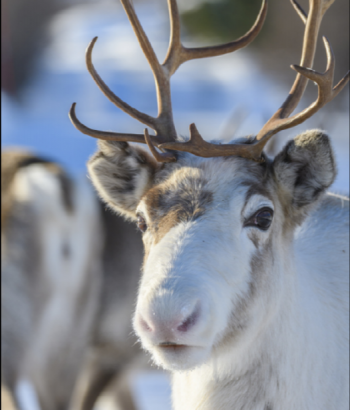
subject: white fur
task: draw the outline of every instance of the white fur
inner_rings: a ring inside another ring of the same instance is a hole
[[[243,193],[236,190],[229,201],[223,197],[219,208],[206,213],[204,222],[181,223],[170,230],[157,245],[153,246],[145,263],[134,322],[134,326],[146,350],[150,351],[156,364],[173,371],[173,404],[175,410],[222,410],[231,409],[254,410],[276,409],[345,410],[348,406],[348,297],[346,292],[348,278],[342,255],[335,256],[337,246],[343,247],[348,241],[348,232],[341,227],[332,226],[331,219],[317,221],[319,213],[314,213],[315,222],[306,221],[295,240],[283,238],[277,226],[280,210],[275,208],[273,250],[274,264],[267,264],[267,272],[258,272],[266,277],[251,304],[245,314],[247,328],[240,331],[225,344],[222,340],[230,325],[230,314],[234,313],[241,299],[247,298],[250,278],[249,262],[256,249],[249,237],[249,230],[255,230],[259,238],[259,246],[264,247],[270,233],[251,228],[242,228],[239,212],[242,208]],[[194,330],[181,334],[172,335],[171,321],[199,300],[201,305],[201,316]],[[258,195],[253,195],[243,211],[245,218],[264,206],[273,207],[271,201]],[[177,352],[157,346],[167,341],[189,346]],[[140,323],[140,317],[159,327],[157,332],[146,332]],[[336,229],[339,240],[332,245],[333,253],[328,252],[330,236],[334,237]],[[336,202],[332,212],[337,213]],[[315,252],[314,241],[319,244]]]
[[[242,229],[234,220],[240,220],[240,195],[232,195],[232,200],[222,202],[219,213],[217,207],[205,215],[205,223],[191,222],[177,225],[154,247],[146,261],[140,287],[137,310],[148,316],[163,316],[167,313],[171,316],[177,311],[181,311],[185,305],[193,305],[193,300],[200,300],[202,304],[202,322],[194,335],[184,335],[183,339],[172,340],[172,341],[200,348],[197,356],[202,358],[199,363],[207,359],[215,342],[225,330],[234,302],[247,293],[249,274],[249,259],[255,248],[245,232],[251,228]],[[154,349],[154,345],[167,340],[152,341],[148,345],[146,336],[142,333],[144,346],[151,351],[158,364],[171,370],[175,367],[180,370],[190,368],[197,364],[197,359],[192,363],[191,354],[186,354],[178,367],[177,362],[170,359],[171,363],[166,360],[164,352]],[[268,203],[266,199],[254,196],[247,205],[245,211],[249,214]],[[135,321],[135,330],[139,331],[136,314]],[[220,294],[220,303],[216,302]],[[165,360],[157,360],[164,356]],[[263,232],[261,236],[267,235]]]
[[[177,162],[160,168],[154,176],[149,172],[149,182],[141,181],[145,191],[142,198],[134,196],[135,208],[129,209],[145,219],[143,238],[146,252],[133,325],[144,349],[151,353],[155,364],[173,372],[173,405],[175,410],[342,410],[348,409],[349,390],[348,386],[349,376],[348,350],[349,304],[348,286],[349,276],[349,200],[324,193],[336,176],[335,164],[329,139],[322,131],[314,130],[300,135],[288,143],[276,158],[261,165],[242,159],[200,158],[189,155],[179,155]],[[123,170],[120,179],[114,168],[124,161],[112,145],[107,147],[115,165],[98,154],[90,162],[90,174],[103,185],[111,206],[125,214],[126,195],[110,188],[113,177],[119,183],[127,179],[127,170]],[[250,224],[251,217],[264,207],[272,208],[273,216],[271,225],[266,231]]]

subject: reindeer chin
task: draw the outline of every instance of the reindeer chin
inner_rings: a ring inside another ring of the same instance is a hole
[[[174,371],[184,371],[191,370],[205,363],[205,361],[210,357],[211,347],[204,347],[180,345],[157,345],[147,350],[149,350],[155,363],[156,364],[167,370]]]

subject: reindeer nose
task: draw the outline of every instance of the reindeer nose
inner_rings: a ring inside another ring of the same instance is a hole
[[[153,311],[152,314],[145,317],[140,314],[139,317],[139,323],[143,331],[153,333],[151,332],[158,333],[158,332],[170,334],[174,336],[183,333],[189,332],[196,324],[200,315],[200,305],[198,301],[197,302],[186,305],[177,312],[172,311],[166,312],[164,310],[161,312]]]
[[[194,306],[192,305],[190,310],[188,306],[185,306],[182,310],[182,311],[184,318],[181,323],[177,326],[177,330],[181,332],[186,332],[190,330],[196,323],[200,313],[199,303],[197,302]]]

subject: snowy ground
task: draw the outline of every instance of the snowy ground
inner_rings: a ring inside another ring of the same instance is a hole
[[[141,133],[144,127],[116,108],[101,93],[87,72],[84,61],[84,50],[94,36],[99,36],[93,55],[95,66],[106,83],[123,99],[140,110],[156,116],[156,100],[152,75],[121,7],[107,3],[97,5],[81,6],[66,11],[56,18],[52,25],[52,44],[42,57],[38,74],[25,91],[22,106],[17,105],[2,95],[2,147],[20,145],[60,162],[74,174],[85,173],[85,163],[96,147],[96,140],[80,133],[73,127],[68,118],[68,112],[72,102],[77,102],[77,117],[89,127],[98,129]],[[172,83],[174,114],[179,133],[187,136],[189,123],[195,122],[199,130],[206,139],[225,138],[256,133],[279,106],[288,92],[288,84],[274,84],[260,72],[258,62],[249,54],[241,50],[233,55],[187,63],[175,74]],[[287,139],[308,128],[321,127],[329,131],[334,144],[338,163],[339,174],[333,188],[336,192],[349,193],[349,115],[348,90],[342,94],[344,112],[330,114],[323,110],[306,123],[279,137],[277,146],[283,145]],[[170,410],[170,395],[169,380],[165,374],[154,371],[137,374],[133,381],[133,388],[139,410]],[[167,45],[162,39],[168,39],[168,23],[166,14],[154,6],[140,6],[136,9],[160,59],[165,55]],[[95,410],[111,410],[106,397]]]

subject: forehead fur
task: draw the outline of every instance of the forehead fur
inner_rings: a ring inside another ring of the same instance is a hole
[[[259,164],[240,158],[214,158],[206,159],[183,153],[175,164],[169,164],[157,174],[155,184],[146,194],[143,199],[147,209],[151,222],[150,228],[153,232],[156,243],[174,226],[179,223],[197,219],[212,207],[214,199],[225,199],[230,197],[238,186],[248,187],[247,196],[257,193],[269,196],[265,187],[267,178],[267,164]]]
[[[217,195],[227,191],[231,185],[233,190],[237,185],[242,185],[255,188],[262,194],[266,194],[264,189],[271,174],[271,165],[268,159],[263,163],[259,163],[239,157],[232,157],[202,158],[186,153],[181,153],[176,163],[169,164],[156,174],[155,185],[170,183],[171,186],[176,186],[177,178],[181,181],[189,175],[196,176],[197,179],[205,180],[206,188]]]

